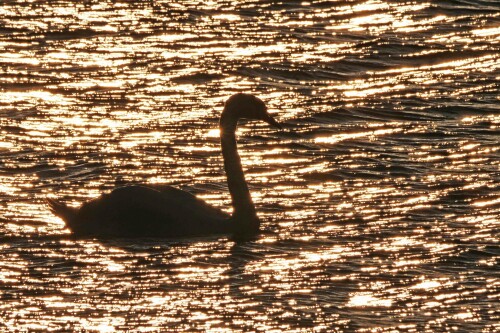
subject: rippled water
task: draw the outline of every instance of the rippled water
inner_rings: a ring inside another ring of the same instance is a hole
[[[499,132],[500,4],[496,1],[255,1],[238,2],[220,1],[50,1],[2,1],[0,13],[0,332],[66,331],[107,332],[449,332],[499,332],[499,289]],[[231,210],[218,142],[218,118],[225,98],[238,91],[256,93],[286,129],[278,132],[262,124],[246,123],[239,130],[240,154],[265,233],[256,241],[236,244],[225,237],[172,240],[106,240],[73,238],[60,220],[49,213],[43,199],[55,196],[74,206],[126,183],[160,183],[177,185],[226,210]]]

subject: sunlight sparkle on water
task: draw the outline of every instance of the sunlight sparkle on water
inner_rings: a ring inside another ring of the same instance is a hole
[[[347,305],[349,307],[390,307],[392,304],[392,300],[388,299],[384,299],[378,298],[371,294],[367,293],[362,293],[351,296]]]
[[[498,319],[496,315],[499,217],[498,72],[500,68],[498,14],[491,1],[420,1],[390,2],[379,0],[343,1],[175,1],[121,1],[81,2],[31,0],[2,2],[0,45],[0,279],[0,331],[179,332],[485,332],[496,332]],[[72,208],[128,184],[179,187],[227,213],[233,211],[221,154],[219,120],[226,98],[237,92],[252,93],[261,98],[283,129],[278,131],[261,122],[240,121],[237,133],[238,151],[263,232],[255,241],[236,242],[227,235],[192,239],[80,239],[72,236],[62,219],[48,211],[45,198],[58,199]]]

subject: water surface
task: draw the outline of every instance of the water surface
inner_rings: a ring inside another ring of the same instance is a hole
[[[498,234],[500,210],[499,183],[499,123],[500,13],[497,1],[395,1],[122,1],[3,1],[0,11],[0,332],[95,332],[497,332],[499,328]],[[218,138],[218,118],[225,99],[237,92],[252,92],[264,100],[285,130],[277,131],[259,123],[245,122],[238,131],[240,154],[265,233],[258,240],[237,245],[226,237],[173,240],[73,239],[61,220],[51,215],[44,204],[45,197],[57,197],[74,206],[118,186],[131,183],[170,184],[188,190],[210,203],[231,212]]]

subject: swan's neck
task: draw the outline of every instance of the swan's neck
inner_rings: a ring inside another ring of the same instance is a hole
[[[233,218],[241,227],[254,229],[259,227],[255,208],[244,175],[240,157],[237,151],[237,144],[235,134],[238,119],[223,111],[220,123],[221,138],[221,142],[225,171],[227,176],[228,186],[232,201],[233,209]]]

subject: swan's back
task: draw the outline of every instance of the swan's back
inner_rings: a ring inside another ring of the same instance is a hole
[[[228,232],[229,224],[229,214],[210,206],[190,193],[171,187],[163,187],[161,191],[145,186],[127,186],[118,188],[109,193],[83,204],[76,214],[72,215],[70,219],[65,219],[62,215],[55,213],[64,219],[68,227],[77,235],[89,235],[129,237],[172,237],[224,233]]]

